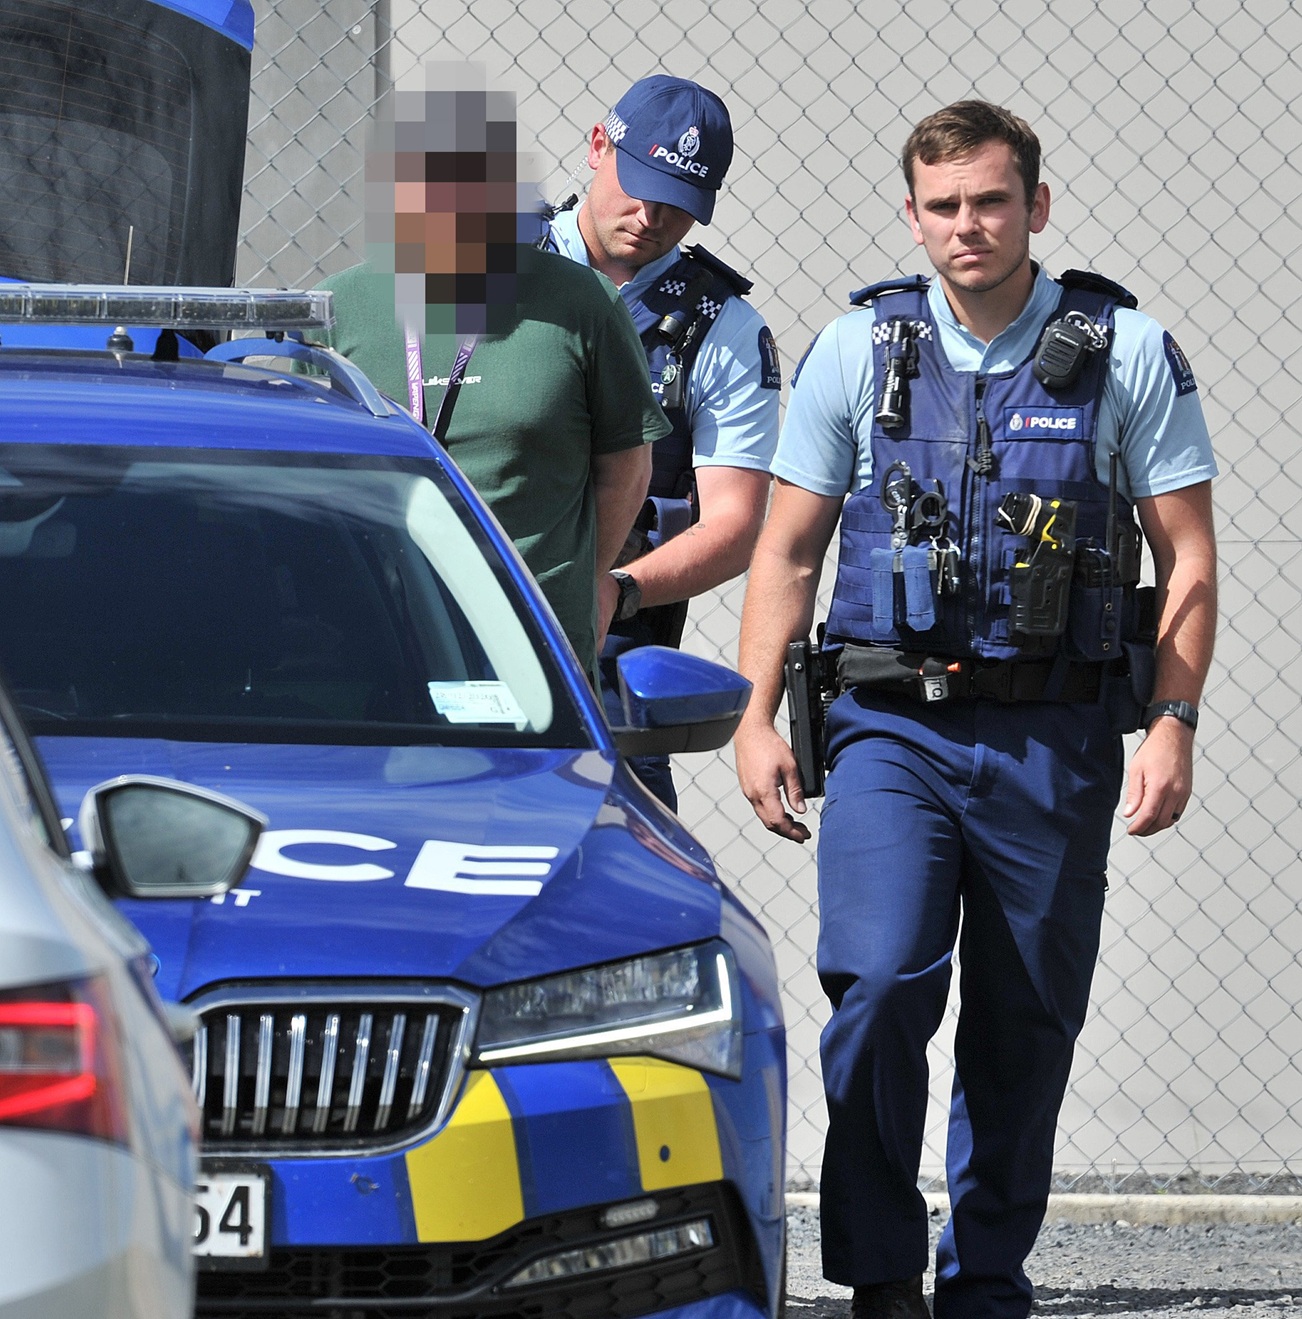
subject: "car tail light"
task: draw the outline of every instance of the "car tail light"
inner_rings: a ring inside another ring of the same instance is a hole
[[[39,986],[0,993],[0,1125],[72,1132],[125,1144],[129,1136],[121,1050],[105,981],[94,979],[73,983]]]

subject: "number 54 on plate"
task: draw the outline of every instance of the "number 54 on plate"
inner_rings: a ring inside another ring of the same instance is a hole
[[[193,1245],[198,1267],[207,1269],[265,1268],[267,1263],[267,1233],[270,1180],[267,1170],[259,1168],[202,1170],[196,1188],[196,1216]]]

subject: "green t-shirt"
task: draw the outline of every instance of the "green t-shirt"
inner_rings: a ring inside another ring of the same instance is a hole
[[[588,673],[595,667],[595,504],[592,458],[653,442],[670,429],[651,389],[645,354],[628,312],[611,283],[565,258],[521,246],[519,250],[518,314],[505,332],[481,338],[468,365],[447,433],[448,451],[500,521],[538,581]],[[405,405],[408,400],[405,336],[395,314],[393,277],[361,264],[321,284],[333,292],[336,327],[326,341],[363,370],[381,391]],[[422,362],[427,419],[433,424],[458,347],[456,335],[425,335]]]

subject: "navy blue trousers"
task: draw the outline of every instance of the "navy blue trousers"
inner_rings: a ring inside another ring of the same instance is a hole
[[[1023,1268],[1043,1219],[1051,1177],[1056,1127],[1098,950],[1110,830],[1122,783],[1123,748],[1098,705],[957,701],[925,705],[855,690],[839,697],[828,716],[830,770],[819,839],[819,974],[833,1009],[820,1050],[829,1117],[821,1194],[824,1271],[829,1280],[851,1286],[909,1278],[925,1271],[928,1249],[926,1206],[917,1186],[928,1094],[927,1045],[943,1017],[958,939],[960,1001],[946,1163],[952,1213],[937,1254],[935,1319],[1026,1316],[1033,1293]]]

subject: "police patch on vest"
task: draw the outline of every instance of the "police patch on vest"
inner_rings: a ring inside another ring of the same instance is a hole
[[[1177,397],[1197,391],[1197,384],[1190,363],[1170,332],[1164,332],[1163,345],[1176,387]]]
[[[1084,433],[1084,409],[1073,407],[1040,406],[1035,408],[1019,407],[1005,407],[1003,417],[1005,439],[1027,439],[1054,438],[1068,440],[1081,437]]]
[[[761,326],[758,338],[758,349],[761,366],[761,387],[767,389],[781,389],[781,373],[779,353],[773,336],[767,326]]]

